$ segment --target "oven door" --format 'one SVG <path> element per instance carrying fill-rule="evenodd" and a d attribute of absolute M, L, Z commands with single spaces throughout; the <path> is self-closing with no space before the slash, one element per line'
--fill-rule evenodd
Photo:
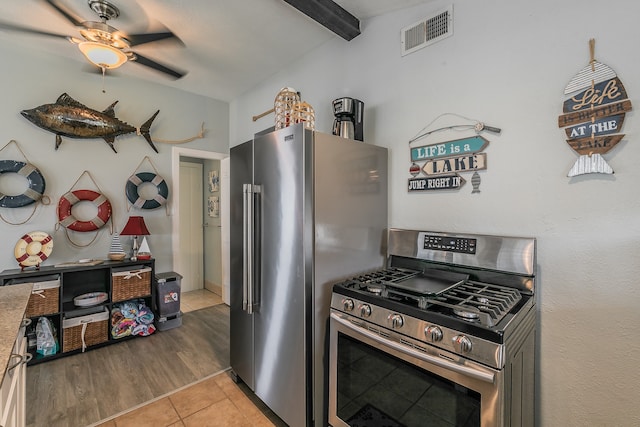
<path fill-rule="evenodd" d="M 334 427 L 375 426 L 379 425 L 403 427 L 426 426 L 478 426 L 483 427 L 504 426 L 503 411 L 502 372 L 463 359 L 458 356 L 432 347 L 415 349 L 407 338 L 392 331 L 374 332 L 365 328 L 366 322 L 339 312 L 332 312 L 330 317 L 329 406 L 329 424 Z"/>

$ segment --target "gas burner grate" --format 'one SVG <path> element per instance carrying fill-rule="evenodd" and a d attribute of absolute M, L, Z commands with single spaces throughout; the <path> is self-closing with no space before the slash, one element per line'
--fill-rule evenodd
<path fill-rule="evenodd" d="M 396 268 L 388 268 L 363 274 L 352 279 L 351 280 L 357 281 L 363 283 L 397 282 L 419 274 L 418 271 Z"/>
<path fill-rule="evenodd" d="M 378 296 L 386 296 L 386 290 L 389 285 L 402 281 L 420 274 L 420 271 L 390 267 L 388 268 L 373 271 L 356 276 L 338 284 L 338 286 L 359 291 L 364 292 Z"/>
<path fill-rule="evenodd" d="M 429 312 L 435 312 L 456 318 L 469 323 L 473 323 L 486 327 L 492 327 L 498 324 L 522 299 L 520 291 L 513 288 L 469 280 L 465 280 L 436 295 L 424 293 L 400 286 L 400 282 L 425 273 L 422 271 L 392 267 L 364 273 L 335 285 L 347 289 L 351 289 L 380 299 L 380 301 L 388 300 Z"/>
<path fill-rule="evenodd" d="M 517 304 L 522 298 L 520 293 L 517 289 L 508 288 L 476 282 L 469 281 L 428 300 L 430 305 L 431 304 L 450 308 L 456 316 L 468 321 L 475 322 L 479 322 L 487 326 L 493 326 L 501 321 Z"/>

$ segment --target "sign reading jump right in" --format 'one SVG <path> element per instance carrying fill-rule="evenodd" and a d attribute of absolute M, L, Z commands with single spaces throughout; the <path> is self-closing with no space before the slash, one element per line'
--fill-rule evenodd
<path fill-rule="evenodd" d="M 591 60 L 589 64 L 575 75 L 566 87 L 564 92 L 567 97 L 563 104 L 563 114 L 558 117 L 558 126 L 565 129 L 568 145 L 581 156 L 568 173 L 569 177 L 585 174 L 595 173 L 614 174 L 613 170 L 601 155 L 610 151 L 625 135 L 620 133 L 624 120 L 626 112 L 631 111 L 631 102 L 627 96 L 626 90 L 614 71 L 606 65 L 595 61 L 594 56 L 595 39 L 589 40 Z"/>

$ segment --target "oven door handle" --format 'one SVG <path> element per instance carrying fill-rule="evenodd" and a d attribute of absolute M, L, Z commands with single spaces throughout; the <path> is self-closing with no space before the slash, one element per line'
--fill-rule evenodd
<path fill-rule="evenodd" d="M 336 313 L 331 313 L 330 318 L 352 331 L 364 335 L 377 343 L 391 348 L 412 357 L 414 357 L 420 360 L 455 372 L 467 376 L 492 384 L 494 383 L 495 374 L 489 372 L 481 371 L 472 367 L 463 365 L 435 356 L 425 353 L 387 339 L 364 328 L 353 325 L 349 320 L 344 319 Z"/>

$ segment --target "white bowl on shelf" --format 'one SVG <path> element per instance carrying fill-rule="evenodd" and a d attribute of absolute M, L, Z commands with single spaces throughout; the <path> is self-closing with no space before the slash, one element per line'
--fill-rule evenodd
<path fill-rule="evenodd" d="M 75 306 L 80 307 L 90 307 L 102 303 L 106 301 L 108 297 L 107 293 L 103 292 L 92 292 L 84 294 L 78 296 L 73 299 Z"/>

